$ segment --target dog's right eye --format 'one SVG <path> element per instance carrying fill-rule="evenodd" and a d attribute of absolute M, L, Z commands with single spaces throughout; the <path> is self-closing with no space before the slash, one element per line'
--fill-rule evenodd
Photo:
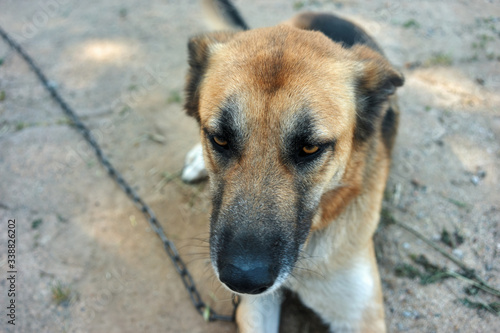
<path fill-rule="evenodd" d="M 226 139 L 220 136 L 212 135 L 211 137 L 210 135 L 210 140 L 214 148 L 218 151 L 222 153 L 226 153 L 229 150 L 230 146 L 229 141 Z"/>
<path fill-rule="evenodd" d="M 302 147 L 302 152 L 306 154 L 306 155 L 310 155 L 315 153 L 318 152 L 319 148 L 319 146 L 315 145 L 306 145 Z"/>

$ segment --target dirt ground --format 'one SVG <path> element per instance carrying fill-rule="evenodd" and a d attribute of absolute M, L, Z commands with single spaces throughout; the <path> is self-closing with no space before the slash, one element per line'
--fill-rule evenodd
<path fill-rule="evenodd" d="M 143 216 L 105 172 L 85 143 L 24 63 L 4 42 L 0 42 L 0 254 L 1 332 L 235 332 L 234 323 L 207 323 L 197 314 L 158 237 L 152 232 Z M 390 60 L 405 73 L 406 84 L 399 92 L 402 116 L 385 203 L 386 213 L 416 229 L 461 260 L 492 286 L 500 288 L 500 3 L 496 0 L 444 1 L 288 1 L 235 1 L 251 27 L 271 26 L 301 10 L 322 10 L 348 17 L 366 28 L 380 43 Z M 199 284 L 205 301 L 218 311 L 230 313 L 231 299 L 215 280 L 208 261 L 207 242 L 209 202 L 206 184 L 184 185 L 178 178 L 186 152 L 197 142 L 198 132 L 196 122 L 183 114 L 182 91 L 186 69 L 186 42 L 189 36 L 206 30 L 197 1 L 152 0 L 148 1 L 0 0 L 0 24 L 31 54 L 70 105 L 82 116 L 115 166 L 153 208 L 169 236 L 177 244 Z M 485 304 L 500 301 L 484 292 L 466 294 L 467 283 L 453 278 L 422 286 L 419 279 L 401 276 L 401 267 L 422 269 L 410 257 L 424 254 L 431 263 L 459 271 L 454 264 L 399 227 L 383 225 L 377 232 L 376 241 L 385 299 L 388 332 L 500 332 L 500 318 L 490 312 L 464 305 L 460 298 Z M 7 219 L 15 219 L 17 240 L 16 326 L 7 324 Z M 303 319 L 305 311 L 287 301 L 282 321 L 282 332 L 315 332 L 318 325 Z M 451 248 L 440 241 L 443 229 L 461 236 Z"/>

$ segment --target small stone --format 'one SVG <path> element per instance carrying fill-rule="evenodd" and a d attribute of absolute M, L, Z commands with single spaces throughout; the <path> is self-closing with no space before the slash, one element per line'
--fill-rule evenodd
<path fill-rule="evenodd" d="M 50 88 L 57 89 L 59 85 L 58 84 L 57 82 L 53 81 L 48 81 L 47 84 Z"/>
<path fill-rule="evenodd" d="M 155 133 L 149 133 L 148 136 L 149 139 L 157 143 L 164 144 L 166 140 L 165 137 L 159 134 Z"/>
<path fill-rule="evenodd" d="M 411 247 L 409 243 L 405 242 L 406 243 L 402 243 L 404 244 L 402 245 L 404 249 L 409 249 Z"/>
<path fill-rule="evenodd" d="M 459 249 L 454 249 L 452 252 L 454 255 L 460 259 L 462 259 L 464 255 L 463 251 Z"/>
<path fill-rule="evenodd" d="M 478 168 L 475 174 L 471 177 L 471 181 L 474 185 L 478 185 L 480 181 L 486 177 L 486 171 L 485 171 L 480 168 Z"/>
<path fill-rule="evenodd" d="M 408 318 L 413 317 L 413 312 L 411 311 L 403 311 L 403 313 L 402 313 L 404 317 Z"/>
<path fill-rule="evenodd" d="M 418 188 L 422 186 L 422 185 L 420 181 L 414 178 L 414 179 L 411 180 L 411 184 L 416 187 Z"/>

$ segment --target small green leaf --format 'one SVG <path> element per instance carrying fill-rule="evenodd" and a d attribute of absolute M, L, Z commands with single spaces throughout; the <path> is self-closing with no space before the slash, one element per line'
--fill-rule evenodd
<path fill-rule="evenodd" d="M 204 310 L 203 313 L 203 317 L 206 322 L 208 322 L 210 318 L 210 315 L 211 311 L 209 306 L 207 305 Z"/>

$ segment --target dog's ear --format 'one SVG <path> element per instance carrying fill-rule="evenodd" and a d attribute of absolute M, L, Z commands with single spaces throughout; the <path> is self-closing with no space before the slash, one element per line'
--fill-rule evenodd
<path fill-rule="evenodd" d="M 217 47 L 231 40 L 237 32 L 215 32 L 192 37 L 188 43 L 188 58 L 189 68 L 185 88 L 186 99 L 184 107 L 188 115 L 193 116 L 200 123 L 199 106 L 199 90 L 204 76 L 207 70 L 209 64 L 209 60 L 213 53 L 217 51 Z"/>
<path fill-rule="evenodd" d="M 383 105 L 388 99 L 389 96 L 395 93 L 396 89 L 404 84 L 404 76 L 392 66 L 384 56 L 368 47 L 364 45 L 355 45 L 351 50 L 353 51 L 355 58 L 359 65 L 356 79 L 357 97 L 357 117 L 355 133 L 355 138 L 357 141 L 364 142 L 374 133 L 377 120 L 381 117 L 381 109 Z"/>

